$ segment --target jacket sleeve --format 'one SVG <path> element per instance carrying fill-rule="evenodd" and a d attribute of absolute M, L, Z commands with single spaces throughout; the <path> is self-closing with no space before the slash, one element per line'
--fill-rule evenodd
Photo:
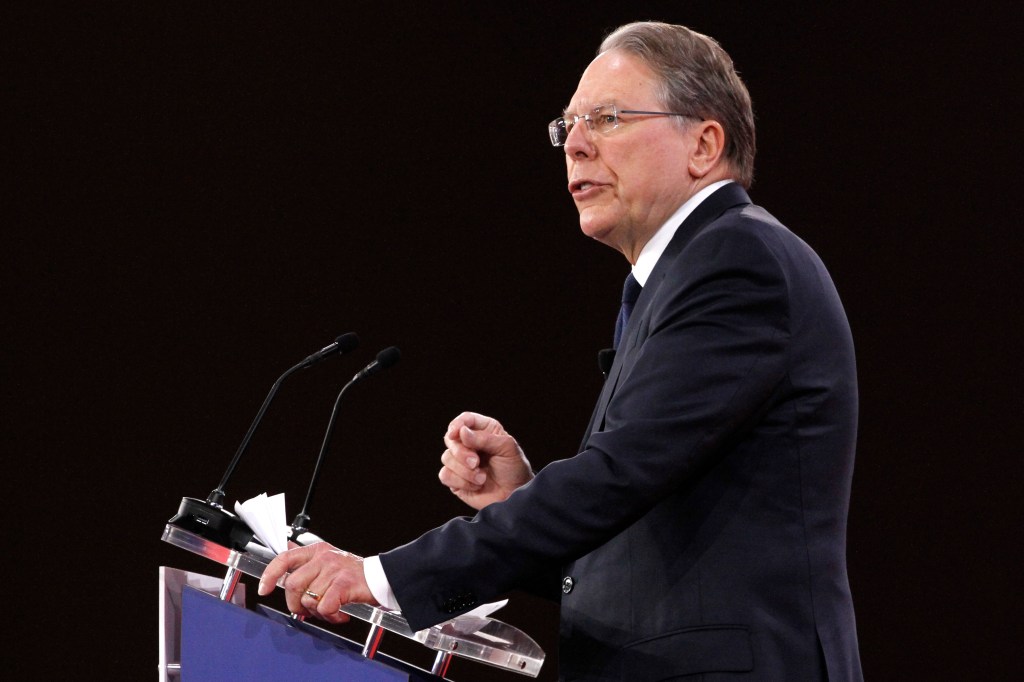
<path fill-rule="evenodd" d="M 548 588 L 562 566 L 592 551 L 636 521 L 665 497 L 698 476 L 724 452 L 763 411 L 785 374 L 788 333 L 788 297 L 785 270 L 754 222 L 735 219 L 703 230 L 676 258 L 655 290 L 630 338 L 623 342 L 624 359 L 603 418 L 603 427 L 590 436 L 582 453 L 552 463 L 504 502 L 488 506 L 472 518 L 458 518 L 381 557 L 382 564 L 410 626 L 417 629 L 444 621 L 516 588 Z"/>

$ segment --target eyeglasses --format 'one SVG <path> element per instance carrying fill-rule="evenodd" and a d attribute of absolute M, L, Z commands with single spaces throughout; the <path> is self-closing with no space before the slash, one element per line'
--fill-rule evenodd
<path fill-rule="evenodd" d="M 548 126 L 550 141 L 554 147 L 563 147 L 569 135 L 577 123 L 584 120 L 588 129 L 603 135 L 608 133 L 620 125 L 620 114 L 629 114 L 655 116 L 671 116 L 694 117 L 689 114 L 670 112 L 630 110 L 618 110 L 615 104 L 598 105 L 587 114 L 566 116 L 558 118 L 550 122 Z"/>

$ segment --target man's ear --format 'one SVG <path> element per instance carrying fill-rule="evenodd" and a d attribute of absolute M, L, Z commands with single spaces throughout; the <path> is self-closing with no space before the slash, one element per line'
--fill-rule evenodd
<path fill-rule="evenodd" d="M 696 137 L 697 143 L 690 157 L 688 168 L 691 175 L 696 178 L 703 178 L 713 171 L 723 161 L 725 145 L 725 135 L 723 127 L 715 120 L 706 120 L 695 124 L 691 132 Z"/>

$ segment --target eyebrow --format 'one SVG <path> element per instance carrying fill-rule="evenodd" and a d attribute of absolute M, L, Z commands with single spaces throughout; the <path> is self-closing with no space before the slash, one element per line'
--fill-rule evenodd
<path fill-rule="evenodd" d="M 593 105 L 587 110 L 591 112 L 601 107 L 607 106 L 613 102 L 611 101 L 604 101 Z M 562 116 L 564 117 L 569 113 L 570 109 L 569 105 L 562 109 Z"/>

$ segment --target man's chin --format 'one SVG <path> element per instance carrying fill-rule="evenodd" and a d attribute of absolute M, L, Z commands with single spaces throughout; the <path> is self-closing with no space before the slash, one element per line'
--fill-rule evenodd
<path fill-rule="evenodd" d="M 588 208 L 580 212 L 580 229 L 585 235 L 603 243 L 608 243 L 608 240 L 614 231 L 616 225 L 615 221 L 611 220 L 607 213 L 598 209 Z"/>

